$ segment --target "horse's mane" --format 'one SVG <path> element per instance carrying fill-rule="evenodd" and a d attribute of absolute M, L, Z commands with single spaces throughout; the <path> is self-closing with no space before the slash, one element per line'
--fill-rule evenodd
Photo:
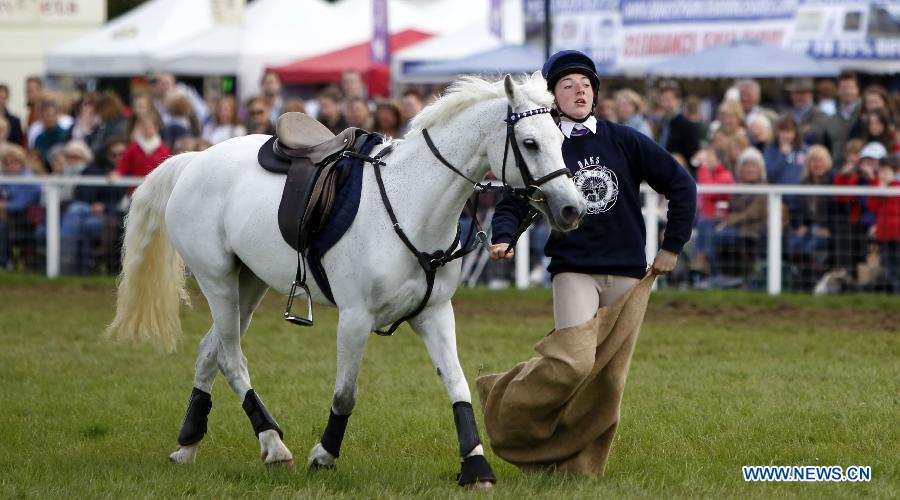
<path fill-rule="evenodd" d="M 503 79 L 490 82 L 478 76 L 463 76 L 449 87 L 436 101 L 425 108 L 412 119 L 411 130 L 419 130 L 443 123 L 476 103 L 497 98 L 506 98 Z M 553 101 L 553 96 L 546 90 L 546 80 L 536 71 L 533 75 L 524 75 L 516 80 L 517 85 L 516 90 L 523 93 L 527 98 L 539 106 L 550 107 Z"/>

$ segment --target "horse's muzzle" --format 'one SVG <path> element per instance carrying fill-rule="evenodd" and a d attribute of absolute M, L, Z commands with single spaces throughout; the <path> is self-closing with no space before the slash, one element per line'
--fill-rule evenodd
<path fill-rule="evenodd" d="M 566 230 L 573 230 L 577 228 L 586 210 L 585 204 L 580 204 L 582 206 L 568 205 L 561 208 L 559 216 L 560 228 Z"/>

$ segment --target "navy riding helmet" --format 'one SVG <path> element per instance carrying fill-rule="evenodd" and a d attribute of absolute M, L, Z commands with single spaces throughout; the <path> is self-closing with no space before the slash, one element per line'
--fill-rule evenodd
<path fill-rule="evenodd" d="M 600 80 L 593 60 L 585 54 L 576 50 L 564 50 L 555 53 L 546 61 L 542 68 L 542 75 L 546 79 L 549 91 L 552 93 L 558 80 L 567 75 L 573 73 L 578 73 L 588 77 L 591 82 L 593 89 L 593 98 L 592 109 L 596 106 L 599 95 L 599 84 Z"/>

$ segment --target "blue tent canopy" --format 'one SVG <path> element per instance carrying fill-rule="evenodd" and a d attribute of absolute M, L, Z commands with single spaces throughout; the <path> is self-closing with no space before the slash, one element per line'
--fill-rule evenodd
<path fill-rule="evenodd" d="M 542 51 L 531 46 L 525 45 L 506 45 L 488 51 L 457 59 L 422 64 L 408 69 L 404 72 L 409 75 L 426 76 L 445 76 L 453 78 L 460 74 L 530 73 L 539 70 L 543 64 L 544 58 Z"/>
<path fill-rule="evenodd" d="M 734 43 L 714 47 L 691 54 L 676 57 L 648 66 L 646 70 L 650 75 L 690 78 L 762 78 L 835 76 L 840 72 L 835 66 L 783 48 L 750 40 L 742 40 Z"/>

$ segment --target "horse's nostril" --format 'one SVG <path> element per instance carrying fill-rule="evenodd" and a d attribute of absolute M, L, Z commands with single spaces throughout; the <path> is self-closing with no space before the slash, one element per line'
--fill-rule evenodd
<path fill-rule="evenodd" d="M 577 221 L 580 216 L 580 211 L 577 207 L 569 205 L 562 208 L 561 216 L 564 222 L 570 225 Z"/>

